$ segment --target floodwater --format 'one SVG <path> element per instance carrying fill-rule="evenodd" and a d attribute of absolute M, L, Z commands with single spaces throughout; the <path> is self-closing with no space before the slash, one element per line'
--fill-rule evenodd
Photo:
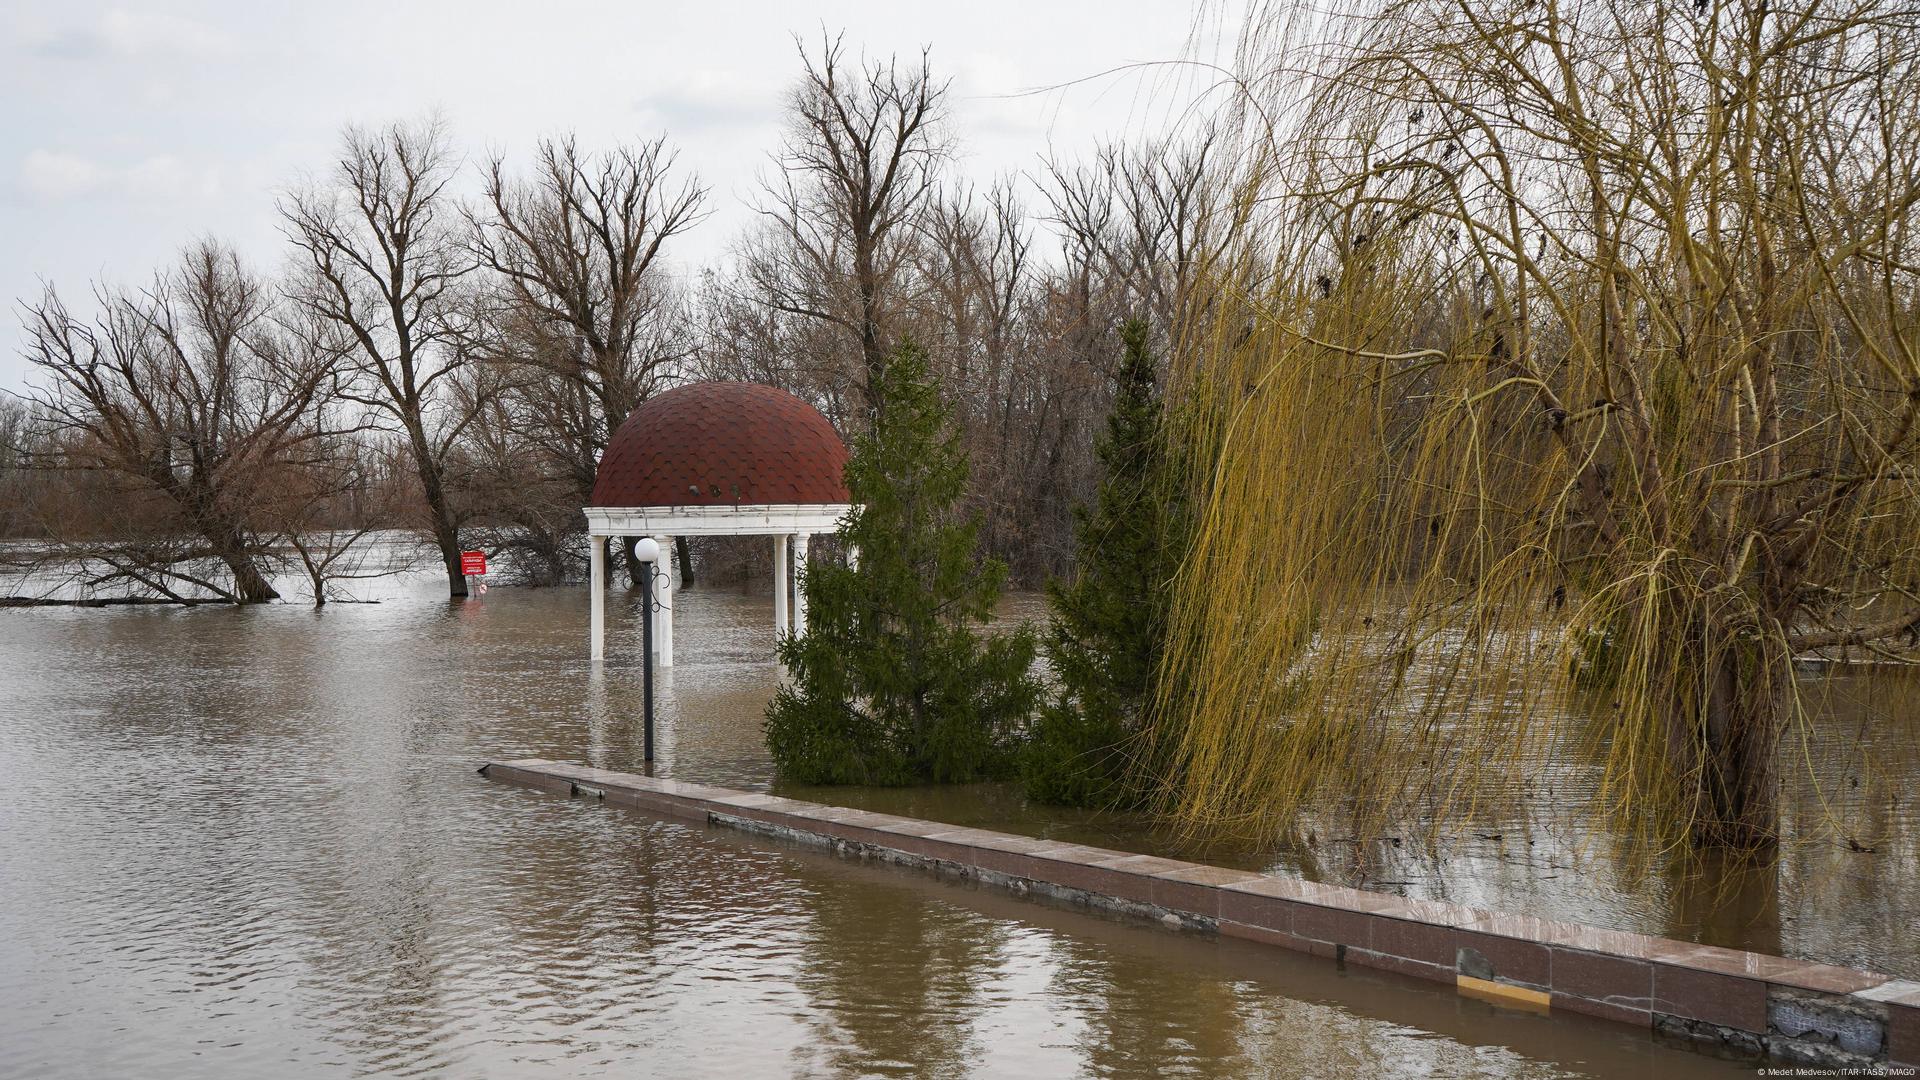
<path fill-rule="evenodd" d="M 748 1076 L 1716 1076 L 1748 1072 L 1615 1025 L 1501 1010 L 1427 985 L 1250 944 L 1199 938 L 485 780 L 473 771 L 486 759 L 539 756 L 635 770 L 642 736 L 632 609 L 618 602 L 606 671 L 588 670 L 583 589 L 504 589 L 451 605 L 425 580 L 372 583 L 378 606 L 0 611 L 0 1022 L 0 1076 L 179 1078 L 380 1074 Z M 776 678 L 766 597 L 693 588 L 680 593 L 675 668 L 660 678 L 660 773 L 743 788 L 770 784 L 758 719 Z M 1171 845 L 1134 821 L 1024 809 L 1003 787 L 936 792 L 829 792 L 824 797 L 1123 846 Z M 1474 887 L 1522 906 L 1557 896 L 1598 905 L 1592 921 L 1638 927 L 1660 898 L 1604 905 L 1605 884 L 1544 889 L 1539 866 L 1488 859 Z M 1840 917 L 1886 921 L 1911 908 L 1893 878 L 1875 900 L 1842 882 Z M 1777 923 L 1798 926 L 1831 897 L 1784 876 Z M 1827 930 L 1791 942 L 1846 952 L 1854 931 Z"/>

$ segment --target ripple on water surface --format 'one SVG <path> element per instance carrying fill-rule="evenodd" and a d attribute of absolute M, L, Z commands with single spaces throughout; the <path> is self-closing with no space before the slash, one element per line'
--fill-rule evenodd
<path fill-rule="evenodd" d="M 631 625 L 614 635 L 612 671 L 593 681 L 584 665 L 584 598 L 578 590 L 502 590 L 458 607 L 433 599 L 430 584 L 372 607 L 0 612 L 0 910 L 0 1075 L 181 1077 L 287 1075 L 1038 1075 L 1533 1076 L 1720 1073 L 1720 1064 L 1657 1046 L 1642 1032 L 1504 1013 L 1442 992 L 1285 953 L 1171 934 L 724 833 L 489 783 L 472 772 L 486 758 L 538 755 L 628 768 L 638 753 Z M 661 754 L 681 775 L 754 786 L 770 779 L 756 720 L 772 685 L 770 615 L 758 597 L 683 593 L 677 668 L 662 679 Z"/>

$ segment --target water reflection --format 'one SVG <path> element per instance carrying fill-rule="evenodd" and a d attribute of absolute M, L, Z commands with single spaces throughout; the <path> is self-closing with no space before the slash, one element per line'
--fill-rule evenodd
<path fill-rule="evenodd" d="M 959 1018 L 974 1016 L 988 1004 L 982 982 L 995 977 L 1013 928 L 999 921 L 964 917 L 901 890 L 864 888 L 836 881 L 806 899 L 810 922 L 796 985 L 815 1005 L 817 1016 L 801 1064 L 853 1075 L 914 1071 L 936 1076 L 962 1076 L 981 1053 L 976 1032 Z"/>
<path fill-rule="evenodd" d="M 1105 947 L 1101 942 L 1069 938 L 1056 946 L 1050 991 L 1064 1000 L 1085 1001 L 1077 1042 L 1089 1072 L 1097 1076 L 1190 1075 L 1240 1058 L 1245 1024 L 1235 986 L 1195 969 L 1178 969 L 1167 975 L 1156 972 L 1153 957 Z"/>

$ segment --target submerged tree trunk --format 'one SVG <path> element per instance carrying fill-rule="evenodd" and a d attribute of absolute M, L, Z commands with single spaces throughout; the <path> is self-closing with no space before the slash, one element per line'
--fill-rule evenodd
<path fill-rule="evenodd" d="M 1773 847 L 1780 835 L 1777 756 L 1790 690 L 1786 655 L 1773 655 L 1771 645 L 1736 638 L 1726 627 L 1706 625 L 1694 629 L 1691 647 L 1675 651 L 1674 704 L 1668 741 L 1669 764 L 1678 778 L 1677 810 L 1687 818 L 1689 838 L 1698 848 L 1753 851 Z"/>
<path fill-rule="evenodd" d="M 462 571 L 461 559 L 462 550 L 457 523 L 448 499 L 439 462 L 431 450 L 424 432 L 411 424 L 410 441 L 430 520 L 434 540 L 441 554 L 448 579 L 450 598 L 465 598 L 469 593 L 466 576 Z"/>
<path fill-rule="evenodd" d="M 1775 763 L 1783 722 L 1788 685 L 1761 648 L 1749 647 L 1726 649 L 1711 669 L 1704 704 L 1693 831 L 1695 842 L 1708 847 L 1762 849 L 1779 842 L 1779 781 Z"/>
<path fill-rule="evenodd" d="M 690 586 L 696 583 L 688 538 L 684 535 L 679 535 L 674 538 L 674 550 L 678 560 L 680 571 L 680 581 L 682 586 Z"/>
<path fill-rule="evenodd" d="M 278 599 L 279 595 L 249 556 L 239 550 L 222 553 L 221 559 L 233 575 L 236 599 L 243 603 L 262 603 Z"/>
<path fill-rule="evenodd" d="M 262 603 L 279 599 L 279 594 L 270 584 L 247 547 L 245 535 L 239 526 L 229 522 L 209 523 L 202 531 L 212 553 L 229 571 L 233 581 L 232 599 L 239 603 Z M 204 508 L 214 501 L 209 493 L 197 492 L 188 498 L 188 504 Z"/>
<path fill-rule="evenodd" d="M 465 598 L 469 593 L 466 576 L 462 571 L 461 560 L 462 552 L 457 532 L 450 524 L 440 520 L 436 514 L 435 531 L 435 541 L 441 553 L 448 577 L 450 598 Z"/>
<path fill-rule="evenodd" d="M 187 510 L 198 522 L 198 532 L 206 540 L 210 553 L 227 568 L 233 579 L 232 599 L 239 603 L 261 603 L 279 599 L 279 594 L 271 586 L 248 547 L 246 534 L 242 526 L 228 513 L 223 510 L 219 493 L 212 488 L 204 471 L 196 469 L 186 481 L 176 481 L 169 469 L 161 468 L 152 474 L 158 487 L 172 496 L 176 504 Z"/>

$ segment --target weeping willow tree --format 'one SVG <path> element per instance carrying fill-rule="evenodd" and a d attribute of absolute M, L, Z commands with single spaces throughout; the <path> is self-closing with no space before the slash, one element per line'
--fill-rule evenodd
<path fill-rule="evenodd" d="M 1799 656 L 1836 648 L 1906 655 L 1920 632 L 1920 352 L 1920 251 L 1909 223 L 1920 185 L 1920 7 L 1869 0 L 1734 5 L 1704 0 L 1383 0 L 1362 15 L 1323 16 L 1304 5 L 1267 7 L 1251 21 L 1237 63 L 1242 109 L 1239 237 L 1215 269 L 1209 321 L 1189 327 L 1179 354 L 1183 388 L 1214 406 L 1186 411 L 1201 511 L 1171 615 L 1166 710 L 1177 776 L 1167 807 L 1194 827 L 1266 830 L 1328 805 L 1365 822 L 1460 823 L 1531 779 L 1578 770 L 1590 795 L 1565 808 L 1601 816 L 1645 851 L 1685 844 L 1761 848 L 1778 841 L 1782 769 L 1815 769 Z"/>

